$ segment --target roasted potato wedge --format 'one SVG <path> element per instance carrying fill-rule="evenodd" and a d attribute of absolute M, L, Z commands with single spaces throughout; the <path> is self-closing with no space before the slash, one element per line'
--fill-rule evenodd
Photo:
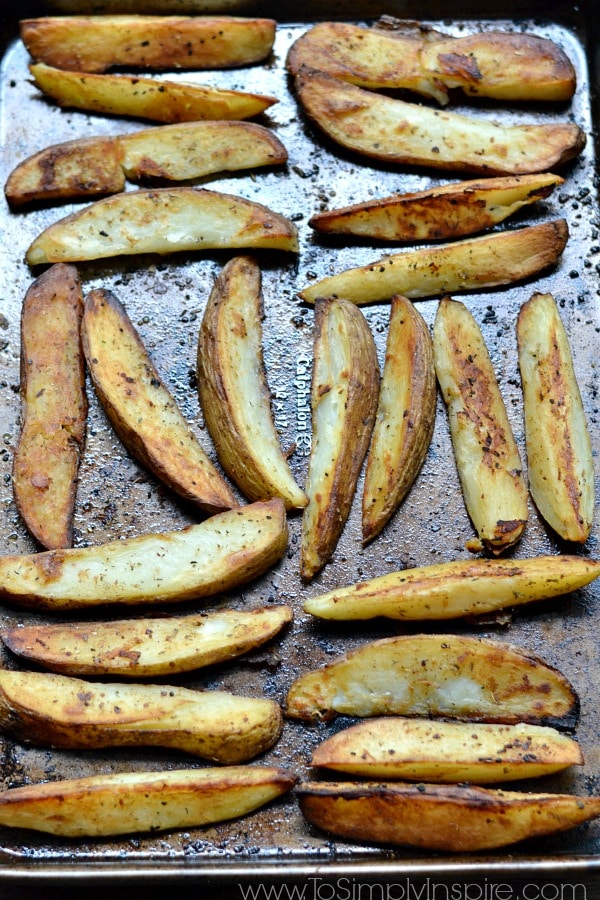
<path fill-rule="evenodd" d="M 524 793 L 458 785 L 375 783 L 308 782 L 297 788 L 303 815 L 313 824 L 329 832 L 353 840 L 412 846 L 432 850 L 465 852 L 503 847 L 523 840 L 567 830 L 600 815 L 600 797 L 583 797 L 564 794 Z"/>
<path fill-rule="evenodd" d="M 275 97 L 236 91 L 225 90 L 193 84 L 121 75 L 103 75 L 67 71 L 38 63 L 29 67 L 37 87 L 63 107 L 87 110 L 97 113 L 147 119 L 167 123 L 174 123 L 207 119 L 246 119 L 258 115 L 278 101 Z"/>
<path fill-rule="evenodd" d="M 552 294 L 535 293 L 521 308 L 517 323 L 519 361 L 523 389 L 529 481 L 531 494 L 542 516 L 562 539 L 584 543 L 590 534 L 594 515 L 594 467 L 590 435 L 575 373 L 567 335 Z"/>
<path fill-rule="evenodd" d="M 384 368 L 380 388 L 377 412 L 367 461 L 362 502 L 362 531 L 364 544 L 375 537 L 389 520 L 407 493 L 421 468 L 429 447 L 434 427 L 436 402 L 436 385 L 432 342 L 427 325 L 410 301 L 400 296 L 394 296 L 392 302 Z"/>
<path fill-rule="evenodd" d="M 21 428 L 13 461 L 13 488 L 16 506 L 30 533 L 47 549 L 71 547 L 73 536 L 73 515 L 80 458 L 84 447 L 87 409 L 83 352 L 80 337 L 80 324 L 83 311 L 83 301 L 79 277 L 74 266 L 56 265 L 44 272 L 28 289 L 21 313 Z"/>
<path fill-rule="evenodd" d="M 410 90 L 428 97 L 434 97 L 443 105 L 447 104 L 449 89 L 460 88 L 468 95 L 514 101 L 566 101 L 572 97 L 576 86 L 575 70 L 564 51 L 552 41 L 528 34 L 493 31 L 453 37 L 410 23 L 396 23 L 387 19 L 371 29 L 340 22 L 322 22 L 313 27 L 292 45 L 287 58 L 287 68 L 294 76 L 306 65 L 365 88 L 398 88 Z"/>
<path fill-rule="evenodd" d="M 83 196 L 93 196 L 121 192 L 125 187 L 125 177 L 122 166 L 122 147 L 118 141 L 110 137 L 94 137 L 75 140 L 49 147 L 24 160 L 10 174 L 5 185 L 5 195 L 10 205 L 16 208 L 35 201 L 51 201 Z"/>
<path fill-rule="evenodd" d="M 449 184 L 422 191 L 394 195 L 320 213 L 309 219 L 309 225 L 319 232 L 350 235 L 386 241 L 451 240 L 489 229 L 522 208 L 548 196 L 556 186 L 565 183 L 561 177 L 550 174 L 507 176 Z"/>
<path fill-rule="evenodd" d="M 376 94 L 314 69 L 303 67 L 295 78 L 297 96 L 305 113 L 328 137 L 343 147 L 359 154 L 387 162 L 426 166 L 438 169 L 466 171 L 487 175 L 525 174 L 550 171 L 576 157 L 585 145 L 585 134 L 579 126 L 569 121 L 550 124 L 506 125 L 479 117 L 471 117 L 435 109 Z"/>
<path fill-rule="evenodd" d="M 583 765 L 583 757 L 580 747 L 573 739 L 551 728 L 524 724 L 509 725 L 481 724 L 475 727 L 470 723 L 389 717 L 361 722 L 337 733 L 317 747 L 313 754 L 311 765 L 362 777 L 443 783 L 495 783 L 548 775 L 574 765 Z"/>
<path fill-rule="evenodd" d="M 130 746 L 156 746 L 184 751 L 215 762 L 234 764 L 250 759 L 273 745 L 281 732 L 282 716 L 278 704 L 273 700 L 238 696 L 222 691 L 197 691 L 179 686 L 95 683 L 57 674 L 3 670 L 0 674 L 0 730 L 21 741 L 41 746 L 70 749 L 89 749 Z"/>
<path fill-rule="evenodd" d="M 513 546 L 521 537 L 528 519 L 527 490 L 520 456 L 483 336 L 473 316 L 464 304 L 445 297 L 439 305 L 434 325 L 433 338 L 435 369 L 448 412 L 452 442 L 465 505 L 482 544 L 493 553 L 498 554 Z"/>
<path fill-rule="evenodd" d="M 230 488 L 214 466 L 177 406 L 174 399 L 153 364 L 138 334 L 121 303 L 111 292 L 99 289 L 90 292 L 86 297 L 82 325 L 82 341 L 89 371 L 96 391 L 115 431 L 132 455 L 183 498 L 197 505 L 208 514 L 213 514 L 239 505 Z"/>
<path fill-rule="evenodd" d="M 143 678 L 175 674 L 230 660 L 255 648 L 274 637 L 293 617 L 289 606 L 273 606 L 247 612 L 227 610 L 178 617 L 140 618 L 112 621 L 24 625 L 5 629 L 0 634 L 5 646 L 18 656 L 61 674 L 92 676 L 115 675 L 121 678 Z"/>
<path fill-rule="evenodd" d="M 117 15 L 113 16 L 57 16 L 21 20 L 20 37 L 33 58 L 60 69 L 101 73 L 114 66 L 125 66 L 129 68 L 188 69 L 215 69 L 249 65 L 263 60 L 272 51 L 276 21 L 269 19 L 222 16 L 168 16 Z"/>
<path fill-rule="evenodd" d="M 254 123 L 231 121 L 202 121 L 162 126 L 121 136 L 85 138 L 52 146 L 23 161 L 10 174 L 5 186 L 6 199 L 15 208 L 40 199 L 46 201 L 122 192 L 125 186 L 125 176 L 134 181 L 149 178 L 176 180 L 194 179 L 224 171 L 233 171 L 283 163 L 287 158 L 287 151 L 270 130 Z"/>
<path fill-rule="evenodd" d="M 310 579 L 322 568 L 334 551 L 350 510 L 359 474 L 368 446 L 375 419 L 379 384 L 379 368 L 374 340 L 365 318 L 355 306 L 344 299 L 329 299 L 318 300 L 316 305 L 311 402 L 313 425 L 312 443 L 306 490 L 309 501 L 303 516 L 302 527 L 300 572 L 303 578 Z"/>
<path fill-rule="evenodd" d="M 124 193 L 105 198 L 50 225 L 36 238 L 27 251 L 26 260 L 31 266 L 53 262 L 67 262 L 145 253 L 169 254 L 174 252 L 249 247 L 297 251 L 297 230 L 289 220 L 260 204 L 236 196 L 188 187 L 176 187 Z"/>
<path fill-rule="evenodd" d="M 361 620 L 384 616 L 392 619 L 407 620 L 450 619 L 463 616 L 478 615 L 566 594 L 587 585 L 600 576 L 600 562 L 581 556 L 560 555 L 514 560 L 483 559 L 461 560 L 397 571 L 344 588 L 335 589 L 321 596 L 307 599 L 304 604 L 305 611 L 319 618 L 337 620 Z"/>
<path fill-rule="evenodd" d="M 66 837 L 100 837 L 138 832 L 154 833 L 161 830 L 190 828 L 246 815 L 291 789 L 297 779 L 283 768 L 244 765 L 219 768 L 189 769 L 149 772 L 127 772 L 28 785 L 0 792 L 0 824 L 6 827 L 25 828 Z"/>
<path fill-rule="evenodd" d="M 288 463 L 282 452 L 270 409 L 270 396 L 263 363 L 261 318 L 262 314 L 261 279 L 259 267 L 253 259 L 241 255 L 229 261 L 217 279 L 206 306 L 199 337 L 197 363 L 199 394 L 205 421 L 223 467 L 229 476 L 249 499 L 257 501 L 279 496 L 289 509 L 306 507 L 307 497 L 296 484 Z"/>
<path fill-rule="evenodd" d="M 60 610 L 80 609 L 102 604 L 148 604 L 196 599 L 231 589 L 263 573 L 283 555 L 287 545 L 287 524 L 283 502 L 278 499 L 215 515 L 203 523 L 180 530 L 113 541 L 97 547 L 76 548 L 28 555 L 0 557 L 0 598 L 4 601 L 37 609 Z"/>
<path fill-rule="evenodd" d="M 318 297 L 339 296 L 360 305 L 388 300 L 396 293 L 411 299 L 430 297 L 451 292 L 474 290 L 510 284 L 526 279 L 555 264 L 562 254 L 569 236 L 566 220 L 559 219 L 537 225 L 434 246 L 414 249 L 386 256 L 372 263 L 323 278 L 302 290 L 299 295 L 303 301 L 313 303 Z"/>
<path fill-rule="evenodd" d="M 507 723 L 523 722 L 569 728 L 577 721 L 579 703 L 575 691 L 564 676 L 537 657 L 508 644 L 486 639 L 452 635 L 410 635 L 374 641 L 342 656 L 320 669 L 298 678 L 289 690 L 286 708 L 287 716 L 311 721 L 328 720 L 339 714 L 364 717 L 384 715 L 439 716 L 474 721 Z"/>

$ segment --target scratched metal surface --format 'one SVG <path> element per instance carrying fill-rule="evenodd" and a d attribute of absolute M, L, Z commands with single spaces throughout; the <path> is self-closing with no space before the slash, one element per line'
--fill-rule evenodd
<path fill-rule="evenodd" d="M 298 223 L 301 245 L 300 256 L 257 253 L 263 271 L 265 356 L 277 425 L 284 448 L 296 447 L 290 462 L 299 481 L 304 483 L 310 444 L 309 398 L 313 312 L 297 300 L 295 292 L 317 277 L 379 258 L 385 248 L 314 238 L 306 222 L 315 211 L 397 191 L 420 189 L 446 180 L 435 172 L 381 166 L 335 149 L 305 121 L 293 98 L 283 66 L 287 49 L 311 21 L 308 7 L 300 13 L 282 6 L 274 55 L 268 63 L 244 70 L 170 75 L 178 80 L 270 93 L 281 100 L 260 121 L 273 127 L 289 151 L 289 164 L 280 169 L 206 179 L 207 186 L 268 204 Z M 71 841 L 0 829 L 0 877 L 20 872 L 59 872 L 76 877 L 85 865 L 109 875 L 146 871 L 151 860 L 152 875 L 200 872 L 225 881 L 245 875 L 344 871 L 369 872 L 491 871 L 490 866 L 506 871 L 549 863 L 564 866 L 579 860 L 594 867 L 600 851 L 600 823 L 517 848 L 508 855 L 444 858 L 335 841 L 305 824 L 292 794 L 251 817 L 210 828 L 102 841 Z M 298 573 L 299 517 L 291 517 L 289 552 L 270 573 L 237 593 L 182 607 L 180 612 L 229 606 L 249 609 L 268 603 L 290 603 L 295 609 L 295 622 L 285 635 L 241 662 L 180 678 L 180 683 L 199 688 L 217 687 L 283 701 L 293 678 L 369 638 L 401 633 L 403 626 L 391 623 L 336 627 L 314 624 L 301 612 L 302 599 L 339 585 L 404 567 L 468 557 L 464 544 L 473 534 L 458 487 L 444 408 L 439 400 L 435 433 L 424 468 L 406 501 L 382 535 L 363 551 L 360 542 L 360 484 L 350 519 L 331 562 L 310 586 L 302 585 Z M 591 136 L 584 154 L 566 170 L 566 183 L 554 196 L 504 225 L 509 228 L 565 216 L 572 235 L 558 268 L 527 284 L 464 297 L 483 329 L 520 448 L 524 454 L 521 392 L 516 358 L 515 323 L 519 306 L 536 290 L 554 292 L 569 333 L 597 457 L 600 446 L 598 371 L 600 224 L 596 201 L 592 92 L 588 78 L 592 21 L 582 13 L 561 19 L 548 6 L 545 18 L 518 22 L 506 15 L 462 22 L 451 18 L 452 8 L 464 16 L 464 6 L 447 3 L 443 20 L 428 19 L 443 30 L 458 34 L 481 27 L 523 28 L 559 41 L 577 67 L 579 87 L 572 104 L 545 109 L 478 104 L 454 108 L 508 122 L 547 121 L 571 116 Z M 206 448 L 213 453 L 201 418 L 195 384 L 197 330 L 214 277 L 233 252 L 150 256 L 80 264 L 84 289 L 111 288 L 125 305 L 165 379 Z M 580 693 L 583 711 L 577 733 L 587 761 L 582 769 L 545 781 L 546 787 L 586 794 L 600 790 L 599 698 L 600 662 L 595 628 L 600 591 L 593 586 L 569 598 L 518 612 L 509 626 L 452 624 L 428 629 L 483 634 L 536 651 L 565 672 Z M 192 513 L 132 460 L 112 432 L 88 382 L 90 413 L 76 506 L 76 544 L 80 546 L 180 526 L 195 520 Z M 23 259 L 28 244 L 50 222 L 79 207 L 75 203 L 12 214 L 2 198 L 0 232 L 0 553 L 11 554 L 36 550 L 15 509 L 11 486 L 11 461 L 19 425 L 19 315 L 23 297 L 34 276 Z M 27 54 L 16 38 L 14 23 L 7 22 L 1 74 L 0 181 L 22 159 L 49 144 L 86 135 L 120 133 L 148 126 L 143 123 L 61 110 L 44 100 L 28 81 Z M 0 787 L 97 773 L 203 765 L 193 759 L 154 751 L 79 753 L 33 748 L 0 737 Z M 335 725 L 314 727 L 287 722 L 280 742 L 260 761 L 285 766 L 306 778 L 311 747 L 349 721 L 341 719 Z M 515 557 L 566 550 L 544 527 L 532 505 L 530 522 Z M 382 303 L 364 309 L 382 356 L 389 308 Z M 412 15 L 404 3 L 384 7 L 371 3 L 353 16 L 359 22 L 380 11 Z M 44 619 L 15 609 L 0 608 L 0 625 Z M 582 553 L 598 556 L 599 522 Z M 422 315 L 432 323 L 438 301 L 420 301 Z M 82 6 L 57 0 L 51 5 L 57 12 Z M 20 665 L 4 651 L 0 664 L 14 668 Z M 351 18 L 347 10 L 331 10 L 326 15 Z M 99 8 L 127 8 L 107 0 Z"/>

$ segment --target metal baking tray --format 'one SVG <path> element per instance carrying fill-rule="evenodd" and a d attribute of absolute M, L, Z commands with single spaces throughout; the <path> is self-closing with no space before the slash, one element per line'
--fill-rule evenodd
<path fill-rule="evenodd" d="M 263 271 L 265 356 L 276 422 L 298 480 L 304 482 L 310 443 L 309 393 L 313 312 L 296 298 L 296 291 L 315 277 L 380 258 L 386 247 L 315 238 L 306 224 L 311 212 L 446 181 L 441 172 L 377 165 L 335 148 L 307 123 L 296 104 L 283 66 L 288 46 L 314 20 L 333 18 L 365 23 L 383 13 L 428 22 L 451 34 L 492 27 L 532 31 L 560 42 L 578 69 L 578 89 L 572 103 L 547 108 L 458 102 L 455 109 L 513 122 L 573 117 L 589 134 L 585 153 L 566 170 L 566 183 L 551 198 L 504 224 L 507 229 L 564 215 L 572 234 L 559 267 L 532 282 L 508 288 L 468 294 L 465 299 L 484 331 L 518 442 L 524 453 L 521 391 L 516 356 L 515 323 L 519 307 L 536 289 L 555 293 L 569 334 L 597 457 L 600 450 L 598 383 L 600 236 L 594 140 L 598 127 L 597 64 L 600 53 L 594 0 L 577 4 L 531 0 L 525 18 L 516 0 L 477 3 L 446 0 L 329 3 L 284 1 L 277 4 L 221 3 L 225 12 L 271 14 L 279 23 L 274 54 L 267 64 L 228 72 L 176 73 L 174 79 L 274 94 L 281 100 L 260 121 L 273 127 L 289 151 L 289 163 L 280 169 L 207 179 L 210 187 L 261 201 L 296 221 L 302 238 L 300 255 L 257 253 Z M 202 876 L 204 884 L 232 885 L 246 881 L 351 878 L 398 882 L 400 877 L 470 879 L 547 876 L 595 879 L 600 869 L 600 822 L 557 837 L 523 844 L 504 853 L 452 857 L 336 841 L 306 824 L 292 794 L 252 816 L 215 827 L 114 840 L 68 840 L 0 829 L 0 884 L 53 879 L 185 881 Z M 273 697 L 282 703 L 293 678 L 366 640 L 420 628 L 391 623 L 328 626 L 314 623 L 302 612 L 303 597 L 394 569 L 466 557 L 465 543 L 473 534 L 462 500 L 452 456 L 445 411 L 440 400 L 434 438 L 423 470 L 405 502 L 381 536 L 363 550 L 359 530 L 359 494 L 332 561 L 310 585 L 302 585 L 298 572 L 300 517 L 290 517 L 290 548 L 283 561 L 264 577 L 237 592 L 180 608 L 182 612 L 228 606 L 250 609 L 268 603 L 290 603 L 295 609 L 295 621 L 284 636 L 237 663 L 179 678 L 182 684 Z M 80 264 L 84 288 L 108 287 L 122 300 L 180 405 L 207 447 L 195 386 L 196 339 L 204 307 L 215 276 L 233 252 L 133 257 Z M 564 599 L 514 613 L 511 622 L 448 623 L 426 629 L 488 635 L 537 652 L 566 673 L 580 693 L 582 710 L 577 733 L 586 757 L 585 767 L 544 781 L 546 788 L 585 794 L 600 791 L 600 650 L 596 625 L 600 592 L 598 584 Z M 130 458 L 111 430 L 89 384 L 90 409 L 87 442 L 78 489 L 75 528 L 78 546 L 182 525 L 195 520 L 193 514 Z M 28 244 L 48 223 L 79 207 L 77 203 L 13 213 L 0 200 L 0 553 L 13 554 L 36 550 L 14 508 L 10 467 L 19 424 L 19 316 L 23 297 L 34 276 L 23 259 Z M 147 124 L 59 109 L 41 97 L 28 79 L 27 54 L 17 38 L 17 13 L 13 10 L 3 22 L 0 109 L 0 181 L 23 158 L 46 145 L 80 136 L 138 130 Z M 162 752 L 70 752 L 33 748 L 0 737 L 0 788 L 103 772 L 203 765 L 195 760 Z M 287 721 L 281 741 L 262 759 L 308 777 L 311 748 L 350 720 L 340 719 L 333 725 L 311 727 Z M 564 552 L 567 548 L 545 529 L 532 505 L 530 523 L 514 556 Z M 19 14 L 132 10 L 129 2 L 57 0 L 46 5 L 21 6 Z M 390 310 L 383 304 L 363 308 L 382 355 Z M 213 3 L 163 3 L 134 4 L 136 11 L 214 12 Z M 0 625 L 44 618 L 12 608 L 0 608 Z M 598 557 L 599 522 L 581 553 Z M 431 324 L 438 301 L 427 299 L 418 307 Z M 19 666 L 4 650 L 0 665 Z"/>

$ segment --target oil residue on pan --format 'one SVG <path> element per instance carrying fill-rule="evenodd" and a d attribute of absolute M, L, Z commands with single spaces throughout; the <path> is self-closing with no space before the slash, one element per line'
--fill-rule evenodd
<path fill-rule="evenodd" d="M 350 517 L 331 560 L 310 584 L 299 576 L 301 515 L 290 514 L 288 552 L 267 574 L 240 589 L 169 612 L 192 612 L 224 608 L 251 609 L 270 604 L 291 604 L 295 621 L 282 635 L 242 660 L 176 679 L 183 685 L 272 698 L 283 704 L 293 679 L 370 639 L 408 632 L 444 630 L 504 639 L 537 653 L 564 672 L 580 694 L 582 713 L 577 733 L 586 761 L 584 768 L 544 781 L 544 789 L 586 794 L 595 793 L 600 775 L 598 753 L 597 654 L 592 620 L 598 587 L 500 619 L 424 626 L 377 621 L 366 626 L 320 624 L 302 611 L 303 599 L 393 570 L 469 557 L 464 545 L 475 535 L 466 513 L 455 468 L 444 406 L 438 395 L 435 432 L 425 463 L 407 498 L 380 535 L 363 548 L 360 521 L 361 475 Z M 290 154 L 287 165 L 204 178 L 201 185 L 264 204 L 293 221 L 299 229 L 300 253 L 256 252 L 262 272 L 264 303 L 264 354 L 276 426 L 298 484 L 305 484 L 310 447 L 310 382 L 312 366 L 313 308 L 298 298 L 298 291 L 328 276 L 399 250 L 367 240 L 318 236 L 306 224 L 314 214 L 394 193 L 423 190 L 454 179 L 439 171 L 370 160 L 338 147 L 307 120 L 297 105 L 284 65 L 289 47 L 310 25 L 279 24 L 270 62 L 242 70 L 168 74 L 170 79 L 271 95 L 280 100 L 258 119 L 273 129 Z M 561 172 L 566 182 L 545 200 L 521 211 L 498 231 L 565 218 L 571 235 L 559 265 L 520 285 L 466 293 L 463 299 L 482 328 L 520 451 L 524 458 L 524 426 L 515 332 L 518 310 L 534 291 L 554 293 L 570 339 L 595 453 L 600 451 L 597 405 L 597 346 L 600 323 L 597 290 L 598 233 L 592 140 L 579 157 Z M 196 350 L 199 327 L 214 279 L 236 251 L 208 251 L 164 256 L 125 257 L 78 264 L 85 292 L 106 288 L 118 296 L 175 399 L 212 459 L 216 460 L 197 402 Z M 252 816 L 213 827 L 112 841 L 78 841 L 77 860 L 144 862 L 149 859 L 216 867 L 224 876 L 249 863 L 384 863 L 392 851 L 332 839 L 306 823 L 292 794 Z M 84 546 L 175 528 L 197 521 L 197 514 L 137 464 L 118 441 L 88 382 L 89 412 L 86 448 L 80 471 L 75 514 L 75 545 Z M 0 279 L 0 427 L 2 435 L 0 545 L 4 556 L 36 550 L 15 509 L 11 483 L 12 457 L 19 430 L 19 323 L 22 300 L 35 275 L 23 260 L 29 243 L 58 217 L 82 208 L 78 202 L 12 213 L 5 203 L 1 226 L 4 251 Z M 3 182 L 18 162 L 49 145 L 85 136 L 122 134 L 148 127 L 147 123 L 59 109 L 40 95 L 29 79 L 27 52 L 17 39 L 7 47 L 2 68 L 0 176 Z M 86 775 L 185 766 L 187 759 L 162 751 L 48 751 L 1 738 L 2 787 Z M 453 99 L 452 110 L 507 123 L 574 121 L 590 136 L 593 128 L 585 49 L 576 33 L 558 24 L 519 21 L 518 28 L 558 41 L 577 68 L 578 87 L 572 102 L 547 106 Z M 259 762 L 284 766 L 303 779 L 309 778 L 311 749 L 349 720 L 311 727 L 289 720 L 278 743 Z M 3 829 L 0 844 L 4 853 L 16 859 L 65 861 L 74 851 L 71 843 Z M 597 854 L 597 825 L 535 844 L 536 855 Z M 569 550 L 549 532 L 530 503 L 530 521 L 514 555 L 520 558 Z M 388 327 L 389 303 L 377 303 L 363 307 L 382 365 Z M 512 21 L 457 22 L 432 23 L 444 32 L 459 35 L 493 27 L 516 29 Z M 1 627 L 57 618 L 6 607 L 0 611 Z M 418 301 L 419 310 L 431 328 L 439 302 L 435 298 Z M 582 553 L 598 556 L 597 521 Z M 413 859 L 414 853 L 398 849 L 391 856 L 399 861 Z M 3 650 L 3 666 L 18 667 L 15 657 Z M 86 612 L 77 618 L 109 617 L 106 612 Z M 529 850 L 515 849 L 526 860 Z"/>

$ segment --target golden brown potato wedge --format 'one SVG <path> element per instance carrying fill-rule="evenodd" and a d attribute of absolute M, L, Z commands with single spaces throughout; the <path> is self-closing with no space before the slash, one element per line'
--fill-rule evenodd
<path fill-rule="evenodd" d="M 460 785 L 412 784 L 373 782 L 359 784 L 332 782 L 308 782 L 297 788 L 303 814 L 311 823 L 329 832 L 354 840 L 412 846 L 432 850 L 466 852 L 506 846 L 527 839 L 567 830 L 600 815 L 600 797 L 585 797 L 563 794 L 512 792 Z"/>
<path fill-rule="evenodd" d="M 359 474 L 368 446 L 375 419 L 379 384 L 379 368 L 374 340 L 366 320 L 358 308 L 344 299 L 329 299 L 317 300 L 316 309 L 311 400 L 313 432 L 306 491 L 309 501 L 303 516 L 301 547 L 301 576 L 309 580 L 322 568 L 334 551 L 350 510 Z"/>
<path fill-rule="evenodd" d="M 149 772 L 127 772 L 28 785 L 0 792 L 0 824 L 6 827 L 24 828 L 67 837 L 95 837 L 196 827 L 246 815 L 291 789 L 297 779 L 283 768 L 244 765 L 219 768 L 189 769 Z"/>
<path fill-rule="evenodd" d="M 489 559 L 461 560 L 397 571 L 344 588 L 339 588 L 320 596 L 307 599 L 304 604 L 305 611 L 319 618 L 337 620 L 362 620 L 381 616 L 402 620 L 423 620 L 446 619 L 492 612 L 569 593 L 587 585 L 600 576 L 600 562 L 581 556 L 558 555 L 509 560 Z"/>
<path fill-rule="evenodd" d="M 496 783 L 543 776 L 560 771 L 570 766 L 584 764 L 580 746 L 571 738 L 549 727 L 521 724 L 509 725 L 464 723 L 390 717 L 361 722 L 339 732 L 319 745 L 313 753 L 311 765 L 372 779 L 387 779 L 443 783 Z"/>
<path fill-rule="evenodd" d="M 537 657 L 509 644 L 481 638 L 436 634 L 432 635 L 399 636 L 371 642 L 338 658 L 322 668 L 298 678 L 289 690 L 286 711 L 289 717 L 314 721 L 331 719 L 337 714 L 365 717 L 382 715 L 439 716 L 474 721 L 506 723 L 523 722 L 569 728 L 577 721 L 579 702 L 573 688 L 564 676 Z"/>
<path fill-rule="evenodd" d="M 39 63 L 28 67 L 38 88 L 62 107 L 82 109 L 105 114 L 147 119 L 167 123 L 172 123 L 210 119 L 246 119 L 258 115 L 278 101 L 275 97 L 237 91 L 225 90 L 188 83 L 149 79 L 125 75 L 103 75 L 66 71 Z"/>
<path fill-rule="evenodd" d="M 36 609 L 61 610 L 79 609 L 102 604 L 148 604 L 188 600 L 212 595 L 236 587 L 263 573 L 283 555 L 287 545 L 287 524 L 283 502 L 277 499 L 264 503 L 257 503 L 216 515 L 202 523 L 179 531 L 143 535 L 125 540 L 116 540 L 97 547 L 76 548 L 21 556 L 0 557 L 0 599 Z"/>
<path fill-rule="evenodd" d="M 564 51 L 552 41 L 529 34 L 492 31 L 452 37 L 412 23 L 396 22 L 386 17 L 371 29 L 340 22 L 322 22 L 313 27 L 294 43 L 287 57 L 287 68 L 294 76 L 306 65 L 365 88 L 402 88 L 435 98 L 443 105 L 447 104 L 449 89 L 460 88 L 468 95 L 515 101 L 564 101 L 572 98 L 576 85 L 575 71 Z"/>
<path fill-rule="evenodd" d="M 309 221 L 309 225 L 319 232 L 351 235 L 366 238 L 391 241 L 451 240 L 489 229 L 522 208 L 548 196 L 556 186 L 564 183 L 564 179 L 551 174 L 508 176 L 449 184 L 422 191 L 393 195 L 314 215 Z"/>
<path fill-rule="evenodd" d="M 584 543 L 590 534 L 594 515 L 594 467 L 590 436 L 566 332 L 552 294 L 536 293 L 520 310 L 517 323 L 519 358 L 523 391 L 529 478 L 532 497 L 545 520 L 562 539 Z"/>
<path fill-rule="evenodd" d="M 122 146 L 112 137 L 95 137 L 80 139 L 52 146 L 24 160 L 10 174 L 5 185 L 5 196 L 12 207 L 20 207 L 33 201 L 50 201 L 82 196 L 92 196 L 123 191 L 125 187 L 125 178 L 122 166 Z"/>
<path fill-rule="evenodd" d="M 240 256 L 229 261 L 217 279 L 206 306 L 199 337 L 197 363 L 199 395 L 205 420 L 223 468 L 244 494 L 251 500 L 262 500 L 279 496 L 289 509 L 306 507 L 307 497 L 296 484 L 287 460 L 282 452 L 272 416 L 262 352 L 262 306 L 260 269 L 252 257 Z"/>
<path fill-rule="evenodd" d="M 289 606 L 273 606 L 247 612 L 227 610 L 178 617 L 142 618 L 108 621 L 27 625 L 4 629 L 0 635 L 5 645 L 18 656 L 61 674 L 92 676 L 115 675 L 121 678 L 145 678 L 185 672 L 226 661 L 248 652 L 274 637 L 293 617 Z"/>
<path fill-rule="evenodd" d="M 566 220 L 560 219 L 537 225 L 434 246 L 408 250 L 386 256 L 372 263 L 323 278 L 298 293 L 302 300 L 312 303 L 319 297 L 340 296 L 360 305 L 389 299 L 396 293 L 411 299 L 416 299 L 454 292 L 501 286 L 524 280 L 551 266 L 555 265 L 564 250 L 569 235 Z"/>
<path fill-rule="evenodd" d="M 22 308 L 21 323 L 21 429 L 13 461 L 13 488 L 16 506 L 30 533 L 47 549 L 71 547 L 73 536 L 73 515 L 80 458 L 83 450 L 87 412 L 84 360 L 80 337 L 80 324 L 83 311 L 83 301 L 78 273 L 74 266 L 56 265 L 47 270 L 28 289 Z"/>
<path fill-rule="evenodd" d="M 0 730 L 21 741 L 41 746 L 70 749 L 89 749 L 130 746 L 156 746 L 184 751 L 214 762 L 233 764 L 250 759 L 274 744 L 281 731 L 281 710 L 276 702 L 268 699 L 238 696 L 222 691 L 198 691 L 178 686 L 94 683 L 57 674 L 3 670 L 0 674 Z"/>
<path fill-rule="evenodd" d="M 579 126 L 568 121 L 550 124 L 506 125 L 484 118 L 467 116 L 439 110 L 380 95 L 355 86 L 320 71 L 303 67 L 298 74 L 295 81 L 298 98 L 307 115 L 328 137 L 345 148 L 368 157 L 390 162 L 472 172 L 486 175 L 521 174 L 550 171 L 576 157 L 585 145 L 585 134 Z"/>
<path fill-rule="evenodd" d="M 25 19 L 20 22 L 20 36 L 32 57 L 56 68 L 87 72 L 103 72 L 113 66 L 126 66 L 130 68 L 187 69 L 215 69 L 249 65 L 261 61 L 272 51 L 276 22 L 270 19 L 223 16 L 168 16 L 116 15 L 112 16 L 61 16 Z"/>
<path fill-rule="evenodd" d="M 528 519 L 527 490 L 520 456 L 483 336 L 473 316 L 464 304 L 445 297 L 439 305 L 434 325 L 433 340 L 436 373 L 448 412 L 454 454 L 466 507 L 481 542 L 492 553 L 500 553 L 514 545 L 521 537 Z"/>
<path fill-rule="evenodd" d="M 145 253 L 167 254 L 175 252 L 249 247 L 297 251 L 297 229 L 289 220 L 262 205 L 236 196 L 188 187 L 175 187 L 124 193 L 105 198 L 50 225 L 36 238 L 27 251 L 27 261 L 31 266 L 53 262 L 67 262 Z"/>
<path fill-rule="evenodd" d="M 362 504 L 362 530 L 364 543 L 376 537 L 398 507 L 420 471 L 429 447 L 434 427 L 436 402 L 436 385 L 432 342 L 427 325 L 410 301 L 397 295 L 392 302 L 384 368 L 379 394 L 377 413 L 366 468 Z"/>
<path fill-rule="evenodd" d="M 39 152 L 20 163 L 9 176 L 5 188 L 6 199 L 15 208 L 33 201 L 62 199 L 122 192 L 125 186 L 125 176 L 134 181 L 149 178 L 176 180 L 194 179 L 224 171 L 233 171 L 283 163 L 287 158 L 287 152 L 281 143 L 269 129 L 253 123 L 223 120 L 192 122 L 162 126 L 121 136 L 86 138 L 55 145 Z"/>
<path fill-rule="evenodd" d="M 82 341 L 89 371 L 97 394 L 115 431 L 131 454 L 174 491 L 210 515 L 239 505 L 230 488 L 212 463 L 177 406 L 174 399 L 153 364 L 138 334 L 121 303 L 111 292 L 99 289 L 90 292 L 86 297 L 82 325 Z"/>

